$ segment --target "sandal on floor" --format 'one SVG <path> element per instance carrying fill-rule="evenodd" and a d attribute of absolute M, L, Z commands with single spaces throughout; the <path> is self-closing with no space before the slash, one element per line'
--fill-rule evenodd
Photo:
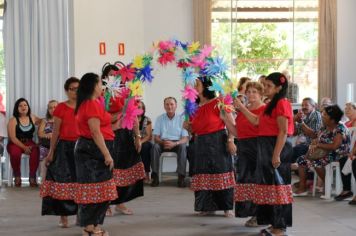
<path fill-rule="evenodd" d="M 69 228 L 68 220 L 67 218 L 64 222 L 61 218 L 60 221 L 58 224 L 59 227 L 64 228 Z"/>
<path fill-rule="evenodd" d="M 81 235 L 86 236 L 109 236 L 109 233 L 106 231 L 101 229 L 101 230 L 92 231 L 88 231 L 85 229 L 83 229 L 83 234 Z"/>
<path fill-rule="evenodd" d="M 215 211 L 200 211 L 202 212 L 198 212 L 197 215 L 200 216 L 211 216 L 215 215 Z"/>
<path fill-rule="evenodd" d="M 224 211 L 224 215 L 226 218 L 230 218 L 234 217 L 234 215 L 231 210 L 226 210 L 228 211 Z"/>
<path fill-rule="evenodd" d="M 35 178 L 31 178 L 29 179 L 30 187 L 38 187 L 38 185 Z"/>
<path fill-rule="evenodd" d="M 245 227 L 258 227 L 257 220 L 258 219 L 254 216 L 255 217 L 251 217 L 247 222 L 246 220 Z"/>
<path fill-rule="evenodd" d="M 114 216 L 113 215 L 112 211 L 110 207 L 108 207 L 107 212 L 106 210 L 105 216 L 110 217 Z"/>
<path fill-rule="evenodd" d="M 275 234 L 271 232 L 271 231 L 267 229 L 264 229 L 260 231 L 261 234 L 259 235 L 264 236 L 286 236 L 288 235 L 284 232 L 279 233 L 281 234 Z"/>
<path fill-rule="evenodd" d="M 15 182 L 14 180 L 15 187 L 21 187 L 21 177 L 15 177 Z"/>
<path fill-rule="evenodd" d="M 115 208 L 116 211 L 124 215 L 133 215 L 133 211 L 131 209 L 127 208 L 123 209 L 117 206 Z"/>

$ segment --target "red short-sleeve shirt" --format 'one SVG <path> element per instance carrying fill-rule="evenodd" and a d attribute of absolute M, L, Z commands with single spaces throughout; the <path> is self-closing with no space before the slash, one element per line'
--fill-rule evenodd
<path fill-rule="evenodd" d="M 208 103 L 201 106 L 198 109 L 194 115 L 191 119 L 192 130 L 194 134 L 201 135 L 216 132 L 225 128 L 225 124 L 224 123 L 220 118 L 220 112 L 217 106 L 216 106 L 218 102 L 218 99 L 214 99 Z"/>
<path fill-rule="evenodd" d="M 258 136 L 259 129 L 258 126 L 253 125 L 251 122 L 249 122 L 245 115 L 241 112 L 239 112 L 235 120 L 236 121 L 237 137 L 238 139 L 242 139 L 253 138 Z M 265 107 L 265 105 L 262 105 L 262 106 L 256 109 L 249 111 L 258 116 L 264 111 Z"/>
<path fill-rule="evenodd" d="M 76 122 L 78 126 L 79 131 L 79 135 L 86 138 L 92 138 L 92 137 L 89 126 L 88 121 L 91 118 L 98 118 L 100 121 L 100 130 L 105 140 L 113 140 L 114 138 L 114 134 L 112 130 L 111 123 L 111 117 L 109 113 L 105 111 L 105 110 L 100 104 L 98 100 L 88 100 L 83 102 L 80 106 L 76 116 Z"/>
<path fill-rule="evenodd" d="M 58 118 L 61 119 L 61 126 L 59 132 L 59 139 L 64 140 L 71 141 L 75 141 L 78 139 L 79 135 L 78 127 L 77 126 L 75 120 L 74 108 L 69 107 L 65 102 L 63 102 L 58 104 L 53 114 L 53 116 Z"/>
<path fill-rule="evenodd" d="M 292 108 L 290 103 L 287 99 L 283 98 L 285 99 L 280 99 L 277 103 L 276 107 L 273 110 L 271 116 L 265 115 L 263 110 L 261 114 L 260 113 L 259 120 L 259 130 L 258 135 L 261 136 L 277 136 L 279 132 L 279 130 L 277 122 L 277 117 L 279 116 L 283 116 L 287 118 L 288 120 L 288 127 L 287 134 L 289 135 L 293 135 L 294 131 L 293 114 Z M 268 105 L 264 108 L 266 109 Z"/>

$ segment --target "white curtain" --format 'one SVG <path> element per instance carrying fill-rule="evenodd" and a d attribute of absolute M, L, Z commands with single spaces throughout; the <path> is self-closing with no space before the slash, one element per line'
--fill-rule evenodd
<path fill-rule="evenodd" d="M 23 97 L 29 101 L 33 113 L 41 117 L 45 116 L 47 102 L 52 99 L 63 100 L 65 97 L 63 86 L 64 82 L 69 76 L 69 14 L 70 0 L 57 0 L 53 1 L 45 0 L 8 0 L 4 15 L 4 26 L 3 30 L 4 38 L 5 65 L 7 89 L 7 116 L 10 117 L 13 111 L 13 105 L 18 98 Z"/>

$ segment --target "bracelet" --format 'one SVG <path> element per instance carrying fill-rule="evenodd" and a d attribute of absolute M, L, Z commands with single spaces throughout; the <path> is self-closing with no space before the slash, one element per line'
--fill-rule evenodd
<path fill-rule="evenodd" d="M 134 135 L 139 138 L 143 137 L 139 134 Z"/>

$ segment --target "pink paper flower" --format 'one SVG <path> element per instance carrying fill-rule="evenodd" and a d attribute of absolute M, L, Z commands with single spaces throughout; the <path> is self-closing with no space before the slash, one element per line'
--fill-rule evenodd
<path fill-rule="evenodd" d="M 196 102 L 195 101 L 198 95 L 198 93 L 191 85 L 187 85 L 183 91 L 182 92 L 184 98 L 187 99 L 192 102 Z"/>
<path fill-rule="evenodd" d="M 204 68 L 206 64 L 205 59 L 206 58 L 202 55 L 200 54 L 197 56 L 192 57 L 191 61 L 191 65 L 196 67 L 200 67 L 202 69 Z"/>
<path fill-rule="evenodd" d="M 135 100 L 135 98 L 130 98 L 127 104 L 126 108 L 123 113 L 123 118 L 121 124 L 122 128 L 126 128 L 130 130 L 132 130 L 134 125 L 134 123 L 137 118 L 137 116 L 142 114 L 143 112 L 143 110 L 139 109 Z"/>
<path fill-rule="evenodd" d="M 170 62 L 174 61 L 175 59 L 174 53 L 170 51 L 169 52 L 163 53 L 159 59 L 158 58 L 158 62 L 162 65 L 166 65 Z"/>
<path fill-rule="evenodd" d="M 160 46 L 158 47 L 162 50 L 169 50 L 173 48 L 174 48 L 175 45 L 174 42 L 170 41 L 160 41 L 158 46 Z"/>

